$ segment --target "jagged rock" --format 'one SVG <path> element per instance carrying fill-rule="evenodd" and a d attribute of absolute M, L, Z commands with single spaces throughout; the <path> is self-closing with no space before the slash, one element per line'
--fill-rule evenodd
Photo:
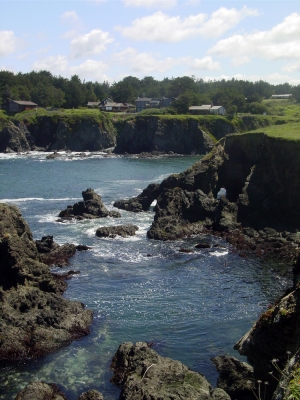
<path fill-rule="evenodd" d="M 148 210 L 154 200 L 158 197 L 159 191 L 159 184 L 150 184 L 147 188 L 142 191 L 137 197 L 125 200 L 119 200 L 114 203 L 114 207 L 115 207 L 129 211 L 135 212 L 139 212 Z"/>
<path fill-rule="evenodd" d="M 101 227 L 96 230 L 96 236 L 101 237 L 108 237 L 113 238 L 118 235 L 124 238 L 125 238 L 129 236 L 134 236 L 136 231 L 139 229 L 138 226 L 132 224 L 128 224 L 126 225 L 122 225 L 107 227 Z"/>
<path fill-rule="evenodd" d="M 134 345 L 129 342 L 120 345 L 113 359 L 111 367 L 114 373 L 112 380 L 113 383 L 122 387 L 120 399 L 125 400 L 140 400 L 145 399 L 158 400 L 163 399 L 182 400 L 193 399 L 202 400 L 221 399 L 228 400 L 228 395 L 220 389 L 216 392 L 216 397 L 214 397 L 214 391 L 211 386 L 202 374 L 188 369 L 183 363 L 164 357 L 160 356 L 144 342 L 139 342 Z"/>
<path fill-rule="evenodd" d="M 72 244 L 59 245 L 53 241 L 53 236 L 47 235 L 49 236 L 45 236 L 40 240 L 35 241 L 38 252 L 39 252 L 41 261 L 46 264 L 50 266 L 54 265 L 62 267 L 69 264 L 69 258 L 75 254 L 76 250 L 76 246 Z"/>
<path fill-rule="evenodd" d="M 256 378 L 270 383 L 270 388 L 273 392 L 277 385 L 278 381 L 269 374 L 270 371 L 278 379 L 281 377 L 274 363 L 275 362 L 278 368 L 282 370 L 289 356 L 288 354 L 294 355 L 300 347 L 300 286 L 299 282 L 293 290 L 288 290 L 277 302 L 266 311 L 261 314 L 258 320 L 253 326 L 249 332 L 236 343 L 234 347 L 240 354 L 248 357 L 254 368 Z"/>
<path fill-rule="evenodd" d="M 83 201 L 76 203 L 72 206 L 69 206 L 64 210 L 59 213 L 59 217 L 63 220 L 78 219 L 87 219 L 102 218 L 110 216 L 111 217 L 117 218 L 121 217 L 120 213 L 116 211 L 111 211 L 107 210 L 103 203 L 101 197 L 92 189 L 90 188 L 82 192 Z"/>
<path fill-rule="evenodd" d="M 25 124 L 17 122 L 15 124 L 10 121 L 5 126 L 0 133 L 0 152 L 9 153 L 14 152 L 18 152 L 27 151 L 31 150 L 32 139 L 28 130 Z"/>
<path fill-rule="evenodd" d="M 61 294 L 66 289 L 66 283 L 60 279 L 56 279 L 50 272 L 49 267 L 40 261 L 40 256 L 30 230 L 17 207 L 5 204 L 0 204 L 0 348 L 0 360 L 12 361 L 38 357 L 44 355 L 89 333 L 89 327 L 92 321 L 92 311 L 84 309 L 83 304 L 65 299 Z"/>
<path fill-rule="evenodd" d="M 217 356 L 212 359 L 213 364 L 215 365 L 219 375 L 217 382 L 217 387 L 223 389 L 232 399 L 249 400 L 255 400 L 254 392 L 256 391 L 256 388 L 253 368 L 249 364 L 240 361 L 233 357 L 229 356 Z"/>

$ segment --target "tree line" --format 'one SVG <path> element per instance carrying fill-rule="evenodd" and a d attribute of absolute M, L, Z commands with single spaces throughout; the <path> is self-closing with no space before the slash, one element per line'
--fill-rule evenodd
<path fill-rule="evenodd" d="M 101 101 L 108 97 L 117 102 L 135 103 L 137 97 L 160 98 L 164 97 L 177 99 L 171 104 L 177 113 L 186 113 L 191 105 L 211 104 L 224 106 L 229 113 L 249 111 L 250 107 L 264 107 L 261 103 L 263 98 L 268 98 L 273 94 L 293 94 L 295 101 L 300 102 L 300 85 L 294 86 L 287 83 L 274 85 L 261 80 L 254 82 L 236 79 L 226 80 L 205 80 L 187 76 L 172 78 L 165 78 L 160 81 L 148 75 L 142 79 L 131 76 L 125 77 L 122 81 L 110 83 L 105 80 L 103 83 L 81 80 L 78 75 L 73 75 L 70 79 L 53 75 L 48 71 L 34 71 L 27 73 L 18 73 L 2 70 L 0 74 L 0 100 L 2 108 L 6 107 L 10 99 L 19 100 L 27 100 L 36 103 L 41 107 L 70 108 L 84 107 L 89 102 Z"/>

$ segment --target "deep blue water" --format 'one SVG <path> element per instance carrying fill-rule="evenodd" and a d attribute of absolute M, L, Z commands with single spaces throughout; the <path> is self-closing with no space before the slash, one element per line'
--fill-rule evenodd
<path fill-rule="evenodd" d="M 174 242 L 160 242 L 147 239 L 146 233 L 153 219 L 153 211 L 136 214 L 120 210 L 123 218 L 115 220 L 111 218 L 81 222 L 61 223 L 56 222 L 59 211 L 81 199 L 81 192 L 90 187 L 100 194 L 106 206 L 111 209 L 115 200 L 138 195 L 150 182 L 159 182 L 170 174 L 180 172 L 191 166 L 199 157 L 183 157 L 148 159 L 121 157 L 106 157 L 101 154 L 81 159 L 77 157 L 52 160 L 45 160 L 45 154 L 33 153 L 21 156 L 0 155 L 0 201 L 15 204 L 20 208 L 32 231 L 36 240 L 50 233 L 58 243 L 85 244 L 93 248 L 89 251 L 76 253 L 68 267 L 58 271 L 81 270 L 70 281 L 65 296 L 82 302 L 95 313 L 90 335 L 41 359 L 3 368 L 0 372 L 0 399 L 13 399 L 18 391 L 33 379 L 57 383 L 67 394 L 69 400 L 76 400 L 82 391 L 93 388 L 102 392 L 106 400 L 118 399 L 119 390 L 109 383 L 111 375 L 109 368 L 112 357 L 121 342 L 128 341 L 145 341 L 154 342 L 154 348 L 159 354 L 180 360 L 191 368 L 203 373 L 214 386 L 217 374 L 210 360 L 212 356 L 230 354 L 239 358 L 238 353 L 233 350 L 233 345 L 252 325 L 260 313 L 283 289 L 286 284 L 282 279 L 276 279 L 271 269 L 254 259 L 240 257 L 226 242 L 210 236 Z M 138 236 L 128 239 L 101 239 L 94 237 L 97 226 L 132 223 L 139 226 Z M 191 253 L 178 252 L 181 247 L 192 248 L 201 240 L 217 243 L 221 246 L 208 249 L 198 249 Z"/>

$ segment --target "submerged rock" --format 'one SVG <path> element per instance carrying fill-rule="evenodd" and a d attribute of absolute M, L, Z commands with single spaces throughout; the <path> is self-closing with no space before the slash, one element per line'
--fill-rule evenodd
<path fill-rule="evenodd" d="M 140 400 L 145 399 L 158 400 L 162 399 L 183 400 L 191 399 L 204 400 L 216 399 L 229 400 L 229 396 L 221 389 L 213 390 L 211 386 L 202 374 L 191 370 L 179 361 L 160 356 L 144 342 L 138 342 L 135 345 L 129 342 L 120 345 L 113 359 L 111 366 L 114 373 L 112 380 L 113 383 L 122 387 L 120 399 L 125 400 Z"/>
<path fill-rule="evenodd" d="M 69 206 L 64 210 L 59 213 L 59 217 L 63 220 L 80 219 L 91 219 L 108 217 L 108 216 L 117 218 L 121 217 L 120 213 L 116 211 L 109 211 L 104 205 L 101 198 L 93 189 L 90 188 L 82 192 L 83 201 L 74 204 L 73 206 Z"/>
<path fill-rule="evenodd" d="M 40 256 L 28 225 L 18 209 L 14 206 L 0 203 L 0 210 L 0 341 L 0 360 L 12 361 L 38 357 L 44 355 L 85 335 L 89 334 L 89 327 L 92 321 L 92 311 L 84 309 L 84 304 L 68 300 L 60 295 L 66 288 L 66 283 L 60 279 L 55 278 L 50 272 L 49 267 L 41 261 Z"/>

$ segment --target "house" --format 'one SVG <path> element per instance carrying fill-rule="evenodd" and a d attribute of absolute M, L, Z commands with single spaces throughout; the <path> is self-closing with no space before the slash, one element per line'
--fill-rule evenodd
<path fill-rule="evenodd" d="M 221 115 L 225 115 L 226 111 L 224 107 L 222 106 L 212 106 L 209 110 L 210 113 L 213 114 Z"/>
<path fill-rule="evenodd" d="M 99 102 L 99 107 L 101 111 L 114 112 L 128 112 L 134 110 L 134 105 L 129 103 L 117 103 L 108 98 L 107 98 L 100 103 Z"/>
<path fill-rule="evenodd" d="M 292 98 L 292 94 L 274 94 L 276 95 L 272 95 L 271 98 L 274 99 L 287 99 Z"/>
<path fill-rule="evenodd" d="M 214 106 L 211 104 L 208 105 L 194 106 L 189 107 L 189 112 L 192 114 L 210 114 L 225 115 L 226 111 L 224 107 L 222 106 Z"/>
<path fill-rule="evenodd" d="M 87 103 L 87 107 L 92 108 L 97 108 L 100 104 L 100 102 L 99 101 L 95 102 L 91 102 L 91 101 Z"/>
<path fill-rule="evenodd" d="M 12 100 L 9 101 L 8 110 L 10 112 L 15 112 L 13 113 L 21 112 L 27 110 L 31 110 L 37 108 L 38 105 L 37 104 L 30 101 Z"/>
<path fill-rule="evenodd" d="M 210 109 L 212 106 L 210 103 L 209 105 L 193 106 L 189 107 L 189 110 L 191 114 L 208 114 L 210 113 Z"/>
<path fill-rule="evenodd" d="M 171 104 L 175 99 L 173 98 L 164 98 L 166 97 L 158 98 L 154 98 L 140 97 L 135 100 L 136 106 L 136 112 L 139 112 L 145 109 L 150 108 L 156 108 L 169 107 Z"/>

